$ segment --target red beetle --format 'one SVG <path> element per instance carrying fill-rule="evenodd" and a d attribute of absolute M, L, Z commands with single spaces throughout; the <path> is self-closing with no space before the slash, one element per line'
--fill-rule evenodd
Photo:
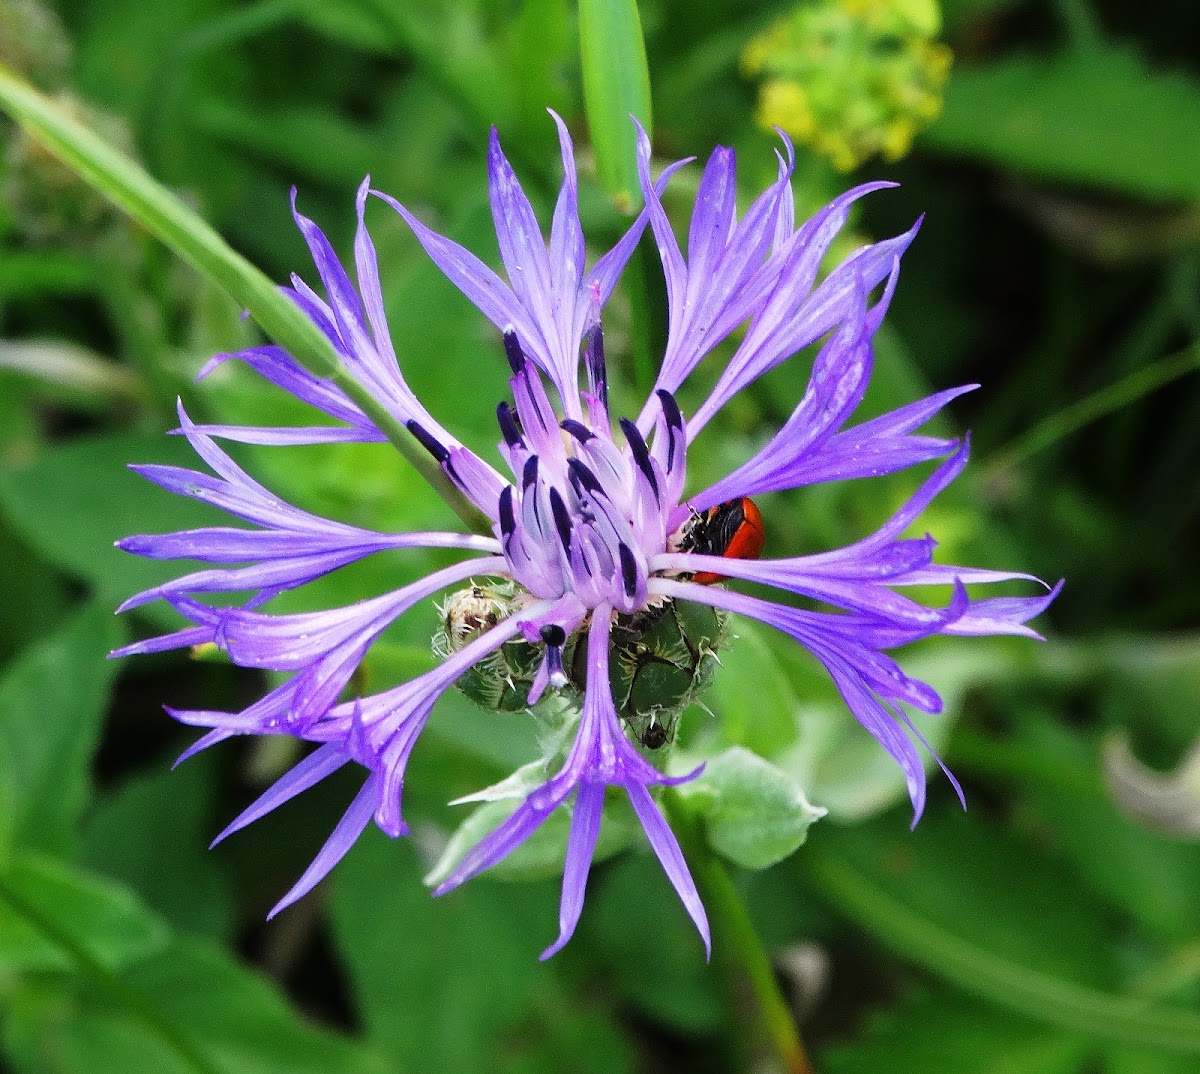
<path fill-rule="evenodd" d="M 739 497 L 719 504 L 693 516 L 685 525 L 677 547 L 680 552 L 719 556 L 734 559 L 758 559 L 766 542 L 762 517 L 758 508 L 748 497 Z M 723 580 L 724 576 L 709 572 L 699 572 L 690 580 L 706 586 Z"/>

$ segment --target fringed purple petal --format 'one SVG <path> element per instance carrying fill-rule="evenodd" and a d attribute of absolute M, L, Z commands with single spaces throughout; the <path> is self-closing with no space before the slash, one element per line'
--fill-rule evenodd
<path fill-rule="evenodd" d="M 1038 597 L 997 597 L 972 602 L 965 614 L 944 629 L 944 633 L 963 636 L 1008 635 L 1024 635 L 1041 641 L 1041 635 L 1024 624 L 1041 613 L 1056 599 L 1064 584 L 1061 580 L 1048 593 Z"/>
<path fill-rule="evenodd" d="M 376 351 L 398 372 L 399 368 L 387 321 L 378 271 L 378 262 L 375 248 L 365 224 L 365 213 L 367 198 L 370 191 L 370 176 L 368 175 L 359 186 L 356 197 L 357 224 L 354 244 L 356 270 L 361 294 Z"/>
<path fill-rule="evenodd" d="M 343 767 L 351 759 L 331 743 L 317 748 L 277 780 L 257 799 L 224 828 L 211 842 L 210 850 L 230 835 L 254 822 Z"/>
<path fill-rule="evenodd" d="M 706 959 L 711 957 L 711 936 L 705 910 L 674 834 L 643 784 L 633 783 L 625 786 L 630 800 L 651 845 L 667 876 L 700 934 L 705 947 Z"/>
<path fill-rule="evenodd" d="M 368 778 L 314 860 L 291 889 L 272 909 L 267 916 L 269 920 L 301 898 L 320 882 L 345 855 L 370 821 L 377 792 L 376 780 L 374 776 Z"/>
<path fill-rule="evenodd" d="M 557 130 L 563 168 L 563 179 L 552 222 L 550 246 L 550 264 L 558 269 L 560 276 L 555 280 L 559 317 L 574 315 L 576 299 L 584 273 L 586 252 L 584 236 L 579 218 L 577 182 L 573 144 L 565 124 L 556 112 L 549 110 Z M 565 332 L 559 340 L 562 345 L 569 347 L 571 336 Z"/>
<path fill-rule="evenodd" d="M 816 251 L 798 243 L 774 285 L 771 294 L 707 400 L 689 422 L 689 437 L 693 439 L 712 417 L 736 393 L 852 316 L 862 296 L 891 275 L 896 259 L 915 238 L 916 226 L 908 233 L 864 248 L 841 264 L 814 292 L 797 305 L 796 294 L 807 294 L 815 268 L 813 261 Z"/>
<path fill-rule="evenodd" d="M 604 783 L 582 783 L 576 794 L 564 867 L 559 919 L 560 932 L 557 940 L 542 952 L 540 960 L 545 961 L 562 949 L 572 936 L 580 917 L 584 901 L 587 880 L 599 833 L 605 789 Z"/>
<path fill-rule="evenodd" d="M 550 815 L 569 795 L 571 788 L 551 780 L 528 797 L 505 821 L 472 848 L 450 875 L 432 892 L 435 897 L 445 894 L 495 865 L 528 839 L 547 820 Z"/>
<path fill-rule="evenodd" d="M 423 224 L 394 197 L 373 189 L 372 194 L 391 206 L 406 222 L 431 259 L 455 286 L 502 332 L 511 326 L 519 333 L 523 341 L 533 342 L 539 335 L 517 298 L 501 278 L 477 257 L 458 244 L 434 232 Z M 534 358 L 541 364 L 547 360 L 545 353 L 535 353 Z"/>
<path fill-rule="evenodd" d="M 294 427 L 262 427 L 221 424 L 204 424 L 196 426 L 197 430 L 209 436 L 233 442 L 275 447 L 304 446 L 339 443 L 382 443 L 387 441 L 387 436 L 373 427 L 298 426 Z"/>
<path fill-rule="evenodd" d="M 337 387 L 328 379 L 319 377 L 302 367 L 280 347 L 271 345 L 246 349 L 239 352 L 218 354 L 208 361 L 195 378 L 200 380 L 211 374 L 217 367 L 231 360 L 239 360 L 270 382 L 333 418 L 358 428 L 364 437 L 369 433 L 382 437 L 362 411 Z"/>

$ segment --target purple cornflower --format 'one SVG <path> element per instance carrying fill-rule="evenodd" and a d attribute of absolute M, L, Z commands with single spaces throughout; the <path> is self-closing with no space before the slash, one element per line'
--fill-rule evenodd
<path fill-rule="evenodd" d="M 167 466 L 134 467 L 167 490 L 214 504 L 257 528 L 218 527 L 125 539 L 119 546 L 148 558 L 200 560 L 215 565 L 136 595 L 122 609 L 163 598 L 191 623 L 183 630 L 122 648 L 118 656 L 214 642 L 237 664 L 292 675 L 243 712 L 171 711 L 176 720 L 208 730 L 184 756 L 234 735 L 289 734 L 317 746 L 229 825 L 218 840 L 261 817 L 351 761 L 366 770 L 366 780 L 323 848 L 272 914 L 301 897 L 329 872 L 372 818 L 391 837 L 408 832 L 400 807 L 406 763 L 437 699 L 469 670 L 516 643 L 538 655 L 527 699 L 531 706 L 548 690 L 583 690 L 577 729 L 561 767 L 464 856 L 434 894 L 446 892 L 500 861 L 567 802 L 571 808 L 558 939 L 542 957 L 561 949 L 578 922 L 607 787 L 623 789 L 665 871 L 709 947 L 707 918 L 679 846 L 649 788 L 695 778 L 665 776 L 630 741 L 609 684 L 616 623 L 679 601 L 750 616 L 792 636 L 824 665 L 853 714 L 895 758 L 905 773 L 916 819 L 924 808 L 925 778 L 906 705 L 933 714 L 942 704 L 932 688 L 907 676 L 886 651 L 933 634 L 1036 634 L 1024 625 L 1055 597 L 971 599 L 964 586 L 1031 576 L 933 564 L 934 540 L 901 535 L 967 462 L 967 442 L 914 434 L 945 404 L 969 388 L 952 389 L 847 429 L 872 370 L 872 339 L 896 285 L 899 261 L 917 229 L 856 251 L 818 282 L 818 268 L 856 199 L 889 183 L 861 185 L 795 228 L 789 145 L 774 183 L 737 219 L 734 153 L 718 147 L 703 170 L 684 257 L 659 199 L 673 166 L 652 183 L 648 138 L 639 130 L 641 185 L 647 208 L 615 247 L 586 272 L 571 140 L 557 116 L 564 173 L 548 245 L 493 130 L 488 159 L 492 211 L 508 284 L 467 250 L 429 230 L 392 197 L 376 194 L 399 212 L 435 263 L 503 333 L 513 398 L 496 410 L 508 478 L 442 428 L 408 389 L 389 338 L 374 249 L 363 220 L 368 182 L 357 193 L 356 290 L 318 226 L 293 209 L 325 290 L 324 299 L 296 276 L 287 292 L 332 342 L 347 370 L 428 449 L 457 488 L 490 520 L 492 535 L 374 532 L 317 517 L 281 501 L 232 462 L 214 438 L 270 445 L 382 440 L 386 437 L 344 393 L 271 345 L 216 357 L 202 373 L 232 356 L 326 415 L 336 424 L 286 429 L 194 425 L 180 408 L 181 429 L 213 475 Z M 943 460 L 898 513 L 873 535 L 838 551 L 786 559 L 730 560 L 690 538 L 701 512 L 763 492 L 894 472 L 933 459 Z M 648 221 L 658 245 L 667 282 L 670 332 L 658 381 L 636 420 L 610 418 L 600 313 Z M 501 578 L 515 596 L 507 610 L 448 648 L 440 667 L 381 694 L 343 698 L 369 646 L 405 610 L 473 577 Z M 751 460 L 717 484 L 684 496 L 687 446 L 723 404 L 757 377 L 824 336 L 806 391 L 785 426 Z M 379 550 L 413 547 L 460 549 L 477 554 L 393 592 L 343 608 L 305 614 L 274 614 L 261 608 L 273 597 Z M 706 402 L 685 419 L 674 394 L 703 357 L 742 324 L 748 328 Z M 693 580 L 711 574 L 770 585 L 837 610 L 806 610 Z M 946 607 L 929 608 L 896 591 L 914 585 L 946 585 L 951 593 Z M 243 605 L 213 606 L 200 598 L 216 593 L 251 593 Z"/>

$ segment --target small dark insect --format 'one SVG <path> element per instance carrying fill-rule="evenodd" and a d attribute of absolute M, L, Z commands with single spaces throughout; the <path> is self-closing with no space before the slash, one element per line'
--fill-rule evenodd
<path fill-rule="evenodd" d="M 663 723 L 653 720 L 642 732 L 638 737 L 638 741 L 646 748 L 650 750 L 657 750 L 667 743 L 670 737 L 670 729 Z"/>
<path fill-rule="evenodd" d="M 679 551 L 718 556 L 733 559 L 758 559 L 766 542 L 762 518 L 758 508 L 748 497 L 740 497 L 717 505 L 695 515 L 685 526 L 679 542 Z M 708 585 L 723 580 L 723 576 L 712 572 L 698 572 L 691 580 L 699 584 Z"/>

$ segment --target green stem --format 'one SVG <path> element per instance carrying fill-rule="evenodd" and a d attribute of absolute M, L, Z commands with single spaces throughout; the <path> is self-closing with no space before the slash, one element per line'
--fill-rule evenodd
<path fill-rule="evenodd" d="M 694 878 L 709 915 L 715 964 L 724 976 L 732 1027 L 744 1027 L 749 1019 L 754 1035 L 748 1042 L 754 1060 L 772 1056 L 780 1074 L 814 1074 L 788 1003 L 781 991 L 768 954 L 750 918 L 744 902 L 722 860 L 712 851 L 702 829 L 702 822 L 692 814 L 678 794 L 669 791 L 664 800 L 673 828 L 680 838 Z M 760 1070 L 758 1061 L 746 1065 Z"/>
<path fill-rule="evenodd" d="M 0 898 L 17 914 L 68 954 L 84 976 L 88 977 L 118 1006 L 131 1013 L 160 1038 L 188 1066 L 199 1074 L 221 1074 L 220 1070 L 206 1057 L 189 1037 L 157 1010 L 119 976 L 103 964 L 71 935 L 11 887 L 4 878 L 0 878 Z"/>
<path fill-rule="evenodd" d="M 1194 345 L 1144 368 L 1135 371 L 1122 379 L 1047 417 L 999 452 L 989 467 L 985 479 L 993 478 L 1089 424 L 1119 410 L 1146 395 L 1193 371 L 1200 369 L 1200 345 Z"/>
<path fill-rule="evenodd" d="M 380 402 L 345 369 L 328 338 L 268 277 L 230 247 L 220 235 L 138 165 L 0 64 L 0 107 L 74 171 L 245 308 L 265 332 L 312 374 L 330 379 L 352 399 L 442 497 L 470 529 L 483 535 L 492 532 L 488 520 L 469 502 L 406 429 Z"/>

